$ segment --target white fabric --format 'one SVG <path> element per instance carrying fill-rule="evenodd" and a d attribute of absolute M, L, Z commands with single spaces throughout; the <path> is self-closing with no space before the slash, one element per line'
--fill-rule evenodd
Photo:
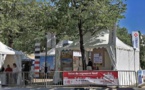
<path fill-rule="evenodd" d="M 55 72 L 53 78 L 53 83 L 57 84 L 57 83 L 61 81 L 60 72 L 59 72 L 61 68 L 60 63 L 60 59 L 61 49 L 60 48 L 56 48 L 56 54 L 57 52 L 55 59 L 56 57 L 56 62 L 55 60 L 56 63 L 55 64 L 56 68 L 55 66 Z"/>
<path fill-rule="evenodd" d="M 6 59 L 6 54 L 4 54 L 0 53 L 0 69 L 4 63 L 5 57 Z"/>
<path fill-rule="evenodd" d="M 9 54 L 13 55 L 18 54 L 22 54 L 22 52 L 18 51 L 15 50 L 7 46 L 1 42 L 0 43 L 0 53 L 5 54 Z"/>
<path fill-rule="evenodd" d="M 92 67 L 91 66 L 87 66 L 87 70 L 92 70 Z"/>
<path fill-rule="evenodd" d="M 20 55 L 15 55 L 15 57 L 16 59 L 14 60 L 18 60 L 16 62 L 19 73 L 20 72 L 22 71 L 22 65 L 21 67 L 22 63 L 22 59 L 26 57 L 22 57 L 25 55 L 23 54 Z M 20 73 L 18 75 L 17 85 L 19 85 L 23 82 L 21 81 L 22 79 L 22 74 Z M 21 51 L 21 53 L 22 53 L 22 52 Z"/>
<path fill-rule="evenodd" d="M 106 46 L 107 45 L 109 44 L 109 31 L 107 30 L 108 31 L 105 30 L 101 32 L 100 32 L 97 34 L 92 36 L 91 33 L 86 33 L 88 34 L 84 35 L 83 39 L 84 37 L 84 46 L 86 50 L 89 50 L 93 48 Z M 75 50 L 79 50 L 79 46 L 80 46 L 79 40 L 74 41 L 71 45 L 70 44 L 67 48 Z"/>
<path fill-rule="evenodd" d="M 92 50 L 94 48 L 98 48 L 102 47 L 106 48 L 111 59 L 112 64 L 115 70 L 130 70 L 134 70 L 134 65 L 135 67 L 135 70 L 139 70 L 139 50 L 137 50 L 136 49 L 135 54 L 136 52 L 135 57 L 132 56 L 134 56 L 134 51 L 133 47 L 129 46 L 124 43 L 118 38 L 117 37 L 114 39 L 113 36 L 114 31 L 104 30 L 95 35 L 91 36 L 90 32 L 89 34 L 88 32 L 85 36 L 84 34 L 84 44 L 85 50 Z M 70 46 L 63 48 L 66 49 L 80 50 L 79 47 L 79 40 L 74 41 L 71 45 L 68 45 Z M 135 66 L 134 64 L 134 59 L 135 58 Z M 111 41 L 113 40 L 111 39 L 116 40 L 116 42 L 115 41 Z M 117 43 L 116 44 L 115 46 L 113 43 Z M 129 65 L 131 66 L 130 69 L 129 69 Z M 126 65 L 128 66 L 123 66 L 121 65 Z M 130 51 L 129 53 L 127 52 Z M 128 61 L 129 60 L 131 61 Z"/>
<path fill-rule="evenodd" d="M 128 86 L 132 85 L 135 85 L 137 83 L 136 78 L 136 73 L 132 71 L 124 72 L 126 71 L 119 71 L 118 74 L 119 85 L 121 86 L 121 85 L 125 86 L 130 85 Z"/>
<path fill-rule="evenodd" d="M 6 73 L 1 73 L 0 75 L 0 79 L 1 85 L 5 85 L 6 83 Z"/>

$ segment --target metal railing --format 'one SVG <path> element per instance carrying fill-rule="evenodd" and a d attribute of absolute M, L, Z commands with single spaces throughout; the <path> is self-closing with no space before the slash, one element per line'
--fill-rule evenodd
<path fill-rule="evenodd" d="M 137 87 L 138 83 L 137 76 L 137 72 L 133 71 L 127 71 L 123 70 L 125 71 L 118 71 L 118 75 L 119 87 Z"/>
<path fill-rule="evenodd" d="M 64 85 L 63 82 L 63 71 L 49 71 L 49 73 L 39 73 L 39 77 L 36 78 L 34 74 L 31 72 L 20 72 L 16 74 L 15 73 L 5 72 L 0 73 L 0 77 L 1 85 L 3 85 L 11 87 L 15 86 L 16 88 L 16 86 L 23 87 L 27 86 L 38 87 L 77 87 L 75 86 L 80 87 L 93 87 L 104 86 L 100 84 L 90 83 L 90 82 L 83 84 L 77 84 L 79 81 L 75 84 L 77 85 Z M 117 71 L 118 73 L 118 85 L 114 85 L 115 86 L 124 87 L 136 87 L 137 85 L 137 73 L 134 71 Z M 113 86 L 113 85 L 107 85 L 109 86 Z M 71 80 L 70 81 L 71 83 Z"/>

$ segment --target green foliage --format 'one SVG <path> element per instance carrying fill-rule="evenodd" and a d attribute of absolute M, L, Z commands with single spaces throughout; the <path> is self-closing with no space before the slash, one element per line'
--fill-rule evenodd
<path fill-rule="evenodd" d="M 140 64 L 142 69 L 145 69 L 145 42 L 144 44 L 145 40 L 145 36 L 141 34 L 140 30 L 139 33 L 142 38 L 140 38 Z"/>
<path fill-rule="evenodd" d="M 118 20 L 119 19 L 123 18 L 122 12 L 123 14 L 126 9 L 126 5 L 120 0 L 38 0 L 0 0 L 0 34 L 0 41 L 1 41 L 14 48 L 14 49 L 21 50 L 25 52 L 33 52 L 34 50 L 34 44 L 37 40 L 42 42 L 42 47 L 40 48 L 44 48 L 45 40 L 45 33 L 47 32 L 51 32 L 56 34 L 59 39 L 68 39 L 73 40 L 79 37 L 79 30 L 78 23 L 79 25 L 79 20 L 81 20 L 80 26 L 81 25 L 82 34 L 84 34 L 87 32 L 91 32 L 93 33 L 103 29 L 112 29 L 113 26 Z"/>
<path fill-rule="evenodd" d="M 122 28 L 118 27 L 117 32 L 117 37 L 125 43 L 131 46 L 132 46 L 131 34 L 129 34 L 127 29 L 124 27 Z"/>
<path fill-rule="evenodd" d="M 125 17 L 121 14 L 124 13 L 126 9 L 126 5 L 121 1 L 117 0 L 82 0 L 53 0 L 54 6 L 56 6 L 56 16 L 57 20 L 61 22 L 62 23 L 58 24 L 61 28 L 60 29 L 61 31 L 59 32 L 64 32 L 64 31 L 69 35 L 75 34 L 73 36 L 78 34 L 79 33 L 78 30 L 77 25 L 78 27 L 78 20 L 80 20 L 82 21 L 82 25 L 83 33 L 89 32 L 93 32 L 104 29 L 112 29 L 113 26 L 114 28 L 114 23 L 116 23 L 118 19 Z"/>
<path fill-rule="evenodd" d="M 1 4 L 0 2 L 0 33 L 1 31 L 0 38 L 1 36 L 0 41 L 1 41 L 5 43 L 9 46 L 14 48 L 18 50 L 21 50 L 27 52 L 33 52 L 34 50 L 34 44 L 36 41 L 36 40 L 40 41 L 41 40 L 43 44 L 45 37 L 45 33 L 48 31 L 49 27 L 47 27 L 51 21 L 49 21 L 50 18 L 48 13 L 52 11 L 50 6 L 49 6 L 48 2 L 38 2 L 34 0 L 0 0 Z"/>

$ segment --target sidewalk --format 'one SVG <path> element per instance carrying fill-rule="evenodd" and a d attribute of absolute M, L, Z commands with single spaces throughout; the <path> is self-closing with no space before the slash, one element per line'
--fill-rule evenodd
<path fill-rule="evenodd" d="M 95 88 L 91 87 L 79 87 L 81 88 L 77 87 L 79 88 L 71 87 L 47 87 L 49 88 L 41 87 L 6 87 L 0 88 L 0 90 L 145 90 L 145 86 L 141 88 L 118 88 L 118 89 L 111 87 L 110 88 L 104 87 L 93 87 Z"/>
<path fill-rule="evenodd" d="M 0 89 L 1 90 L 145 90 L 145 89 L 141 88 L 135 88 L 137 89 L 129 88 L 123 88 L 117 89 L 113 89 L 109 88 L 111 89 L 107 88 L 98 88 L 94 89 L 90 88 L 91 89 L 87 88 L 89 89 L 79 88 L 4 88 Z"/>

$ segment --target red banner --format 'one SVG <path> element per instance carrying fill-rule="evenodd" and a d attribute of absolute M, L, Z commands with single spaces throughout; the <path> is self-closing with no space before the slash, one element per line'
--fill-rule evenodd
<path fill-rule="evenodd" d="M 79 85 L 84 84 L 82 85 L 86 84 L 90 84 L 103 85 L 118 85 L 118 72 L 116 71 L 72 71 L 70 72 L 63 72 L 63 84 L 66 85 Z"/>

